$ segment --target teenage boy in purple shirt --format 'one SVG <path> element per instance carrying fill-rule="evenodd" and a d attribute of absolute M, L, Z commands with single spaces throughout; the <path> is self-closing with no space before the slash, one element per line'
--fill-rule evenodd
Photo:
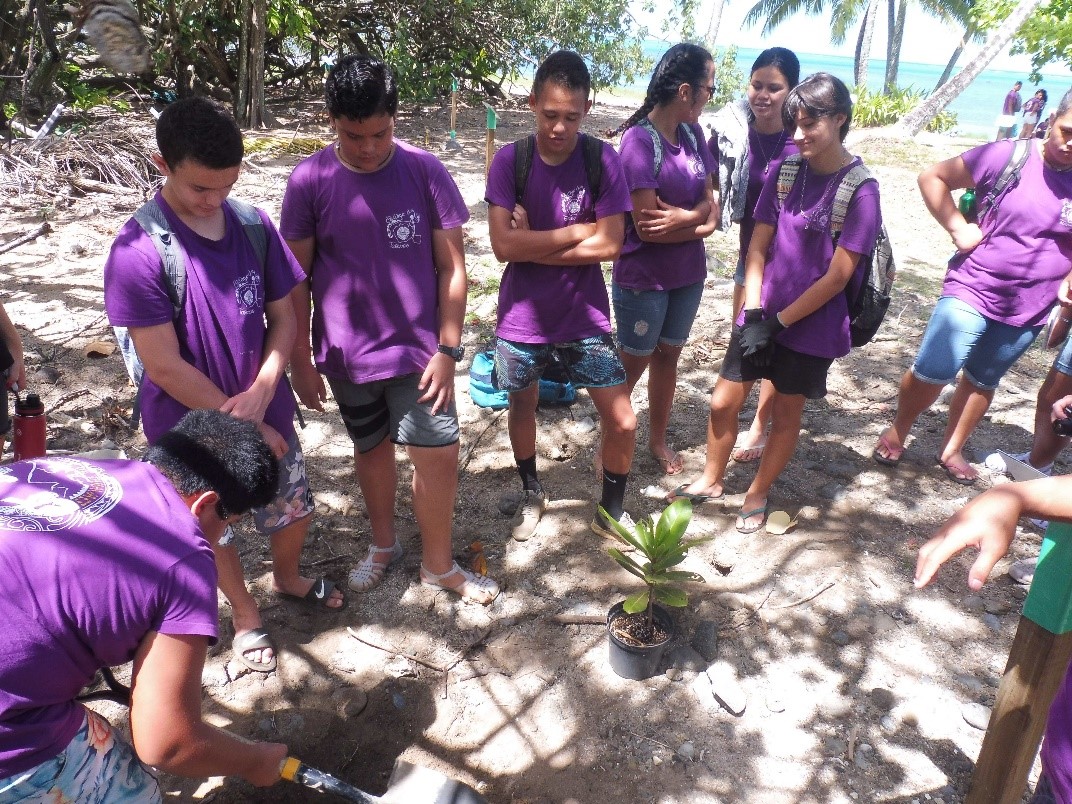
<path fill-rule="evenodd" d="M 256 423 L 280 461 L 280 490 L 273 502 L 253 513 L 259 532 L 270 537 L 273 562 L 273 586 L 277 593 L 329 609 L 340 609 L 345 601 L 329 580 L 302 577 L 298 564 L 313 510 L 303 458 L 293 424 L 294 402 L 283 378 L 296 327 L 289 293 L 304 275 L 266 215 L 259 211 L 267 242 L 263 264 L 231 206 L 224 203 L 239 175 L 243 152 L 241 133 L 230 112 L 206 98 L 188 98 L 167 106 L 157 122 L 158 153 L 152 158 L 166 180 L 155 199 L 179 243 L 187 273 L 182 309 L 176 314 L 164 276 L 160 254 L 140 224 L 132 218 L 118 234 L 104 269 L 105 306 L 113 326 L 126 326 L 146 372 L 139 391 L 145 437 L 151 445 L 190 409 L 215 408 Z M 239 555 L 230 530 L 215 550 L 220 588 L 231 605 L 235 657 L 252 671 L 271 672 L 277 661 L 255 600 L 246 587 Z"/>
<path fill-rule="evenodd" d="M 632 207 L 620 159 L 610 144 L 602 144 L 602 173 L 597 198 L 589 185 L 579 129 L 591 106 L 589 72 L 581 57 L 567 50 L 549 54 L 536 73 L 528 103 L 537 121 L 532 165 L 520 203 L 516 199 L 515 145 L 507 145 L 496 154 L 489 173 L 486 194 L 491 244 L 497 258 L 508 263 L 499 291 L 495 373 L 496 386 L 509 392 L 509 435 L 524 494 L 515 519 L 513 538 L 524 541 L 534 533 L 546 504 L 546 494 L 538 478 L 536 463 L 536 412 L 540 375 L 553 360 L 559 360 L 575 385 L 587 387 L 601 419 L 603 484 L 600 506 L 629 529 L 633 524 L 624 510 L 625 489 L 634 451 L 636 418 L 631 406 L 625 373 L 610 331 L 608 294 L 600 263 L 618 258 L 624 240 L 624 214 Z M 612 530 L 598 510 L 590 528 L 601 536 L 614 539 Z"/>
<path fill-rule="evenodd" d="M 500 591 L 495 581 L 463 569 L 452 559 L 451 538 L 457 479 L 459 429 L 454 394 L 456 363 L 463 355 L 461 338 L 467 288 L 462 227 L 469 213 L 454 182 L 435 156 L 393 138 L 399 93 L 392 72 L 385 63 L 365 56 L 346 56 L 331 70 L 326 83 L 327 110 L 338 140 L 300 163 L 291 175 L 282 205 L 281 230 L 308 278 L 293 291 L 299 333 L 291 356 L 293 384 L 302 403 L 322 411 L 326 376 L 353 444 L 356 472 L 371 524 L 372 542 L 367 555 L 349 575 L 349 588 L 364 592 L 379 584 L 387 568 L 401 558 L 403 549 L 395 533 L 396 464 L 394 444 L 404 446 L 413 464 L 413 506 L 424 549 L 420 577 L 423 584 L 457 593 L 465 600 L 488 605 Z"/>

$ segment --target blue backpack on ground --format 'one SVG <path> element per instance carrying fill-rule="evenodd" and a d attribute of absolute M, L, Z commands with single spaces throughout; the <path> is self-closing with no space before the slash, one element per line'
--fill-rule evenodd
<path fill-rule="evenodd" d="M 509 404 L 508 392 L 495 388 L 493 381 L 494 363 L 494 353 L 490 351 L 482 351 L 475 354 L 469 372 L 469 391 L 472 401 L 479 407 L 497 410 L 507 408 Z M 576 400 L 576 390 L 564 375 L 561 382 L 551 378 L 541 378 L 539 382 L 539 404 L 544 405 L 570 405 Z M 553 366 L 548 372 L 555 374 Z"/>

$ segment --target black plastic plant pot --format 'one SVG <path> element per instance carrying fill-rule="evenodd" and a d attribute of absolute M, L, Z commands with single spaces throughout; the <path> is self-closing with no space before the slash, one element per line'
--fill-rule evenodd
<path fill-rule="evenodd" d="M 611 626 L 618 617 L 625 616 L 623 603 L 619 602 L 608 611 L 607 626 L 610 664 L 615 673 L 622 677 L 634 680 L 643 680 L 654 676 L 658 671 L 665 648 L 673 639 L 675 632 L 673 621 L 669 613 L 662 607 L 655 605 L 653 611 L 654 620 L 670 635 L 663 641 L 652 646 L 636 646 L 625 643 L 615 635 Z"/>

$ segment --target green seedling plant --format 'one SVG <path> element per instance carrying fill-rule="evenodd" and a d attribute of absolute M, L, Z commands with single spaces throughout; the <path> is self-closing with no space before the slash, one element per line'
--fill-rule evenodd
<path fill-rule="evenodd" d="M 624 569 L 644 582 L 646 588 L 624 600 L 623 608 L 626 613 L 635 614 L 646 610 L 646 622 L 649 629 L 653 628 L 653 608 L 655 601 L 671 607 L 681 608 L 687 606 L 687 592 L 679 585 L 685 582 L 706 582 L 698 573 L 673 569 L 683 562 L 691 547 L 711 540 L 713 536 L 686 539 L 685 534 L 691 519 L 692 511 L 691 501 L 679 498 L 667 506 L 655 521 L 650 515 L 636 524 L 635 532 L 631 532 L 607 514 L 601 506 L 600 511 L 610 524 L 619 540 L 635 549 L 643 560 L 639 561 L 627 555 L 619 548 L 608 548 L 608 554 Z"/>

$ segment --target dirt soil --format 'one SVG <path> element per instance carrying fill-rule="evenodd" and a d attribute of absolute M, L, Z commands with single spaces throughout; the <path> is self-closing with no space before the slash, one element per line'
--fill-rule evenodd
<path fill-rule="evenodd" d="M 690 607 L 674 613 L 678 636 L 666 672 L 644 682 L 621 680 L 609 669 L 603 624 L 560 624 L 551 617 L 564 612 L 599 617 L 636 587 L 588 528 L 599 489 L 591 468 L 598 429 L 591 400 L 539 412 L 538 466 L 553 501 L 535 538 L 522 544 L 509 539 L 509 516 L 519 485 L 509 449 L 505 415 L 476 408 L 465 393 L 468 358 L 458 369 L 462 454 L 454 547 L 464 561 L 476 540 L 505 593 L 486 610 L 419 586 L 419 540 L 411 511 L 408 464 L 400 459 L 398 523 L 406 557 L 374 592 L 349 595 L 349 609 L 341 614 L 308 611 L 272 596 L 268 546 L 251 534 L 240 547 L 248 578 L 281 655 L 275 674 L 242 673 L 231 660 L 229 610 L 221 598 L 221 640 L 204 669 L 204 708 L 211 721 L 255 739 L 284 740 L 305 761 L 375 792 L 382 792 L 396 757 L 430 766 L 478 787 L 493 802 L 767 803 L 771 802 L 962 802 L 983 734 L 962 717 L 971 704 L 992 705 L 1025 593 L 1003 574 L 1011 560 L 1035 553 L 1041 535 L 1026 529 L 981 594 L 966 589 L 967 560 L 956 561 L 924 592 L 910 584 L 917 549 L 941 521 L 998 478 L 969 489 L 950 482 L 933 463 L 947 415 L 943 404 L 923 415 L 899 469 L 880 468 L 869 455 L 894 408 L 899 377 L 911 361 L 953 246 L 925 209 L 913 181 L 919 170 L 974 143 L 937 138 L 902 141 L 866 131 L 849 142 L 880 179 L 884 212 L 901 272 L 891 314 L 875 342 L 834 364 L 828 398 L 807 404 L 798 452 L 774 488 L 771 503 L 799 520 L 788 534 L 739 536 L 732 523 L 755 466 L 732 465 L 725 502 L 697 507 L 689 533 L 714 535 L 683 565 L 708 579 L 691 587 Z M 6 195 L 0 244 L 47 220 L 53 231 L 2 256 L 3 300 L 25 339 L 31 380 L 49 409 L 49 448 L 57 452 L 119 447 L 136 458 L 145 442 L 122 421 L 133 399 L 118 353 L 96 359 L 82 354 L 89 342 L 112 339 L 103 310 L 101 269 L 112 238 L 143 196 L 74 190 L 61 179 L 49 189 Z M 658 495 L 699 472 L 703 462 L 707 402 L 728 338 L 735 231 L 709 238 L 710 270 L 703 305 L 682 359 L 672 423 L 674 444 L 685 458 L 685 474 L 666 478 L 647 451 L 645 382 L 632 397 L 642 423 L 626 507 L 637 517 L 660 510 Z M 461 151 L 443 150 L 450 115 L 440 107 L 403 114 L 399 135 L 438 152 L 457 180 L 473 215 L 465 230 L 471 284 L 465 341 L 470 353 L 490 340 L 502 267 L 490 252 L 483 199 L 484 109 L 467 106 L 457 127 Z M 323 414 L 307 412 L 303 441 L 318 508 L 303 565 L 341 582 L 368 545 L 369 529 L 352 469 L 351 446 L 333 405 Z M 315 104 L 276 110 L 282 126 L 252 150 L 235 194 L 276 214 L 299 144 L 330 135 Z M 1029 445 L 1034 398 L 1051 356 L 1035 348 L 1009 374 L 971 444 L 977 465 L 994 448 L 1022 451 Z M 182 801 L 321 801 L 323 796 L 282 783 L 260 791 L 237 779 L 187 780 L 165 776 L 166 795 Z M 698 695 L 692 642 L 736 673 L 739 717 Z M 499 143 L 522 137 L 531 125 L 528 110 L 516 104 L 500 113 Z M 625 111 L 597 104 L 587 128 L 600 131 L 623 120 Z M 151 119 L 138 108 L 118 123 L 151 143 Z M 101 710 L 121 724 L 124 712 L 105 703 Z M 740 418 L 744 427 L 754 411 L 754 398 Z"/>

